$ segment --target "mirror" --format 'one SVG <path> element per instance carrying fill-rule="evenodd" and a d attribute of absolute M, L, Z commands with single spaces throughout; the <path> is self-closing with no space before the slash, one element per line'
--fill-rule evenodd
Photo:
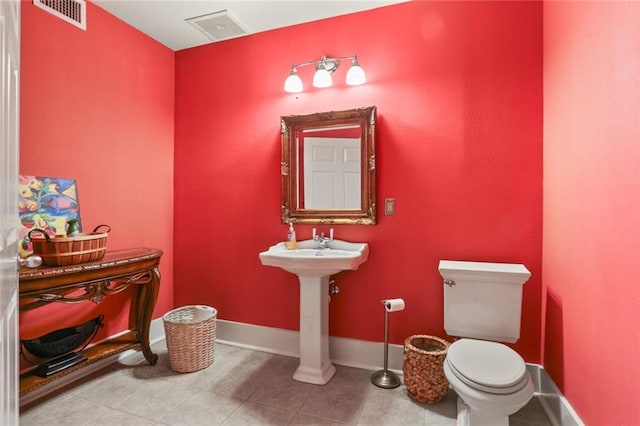
<path fill-rule="evenodd" d="M 376 106 L 347 110 L 281 117 L 281 135 L 282 145 L 281 168 L 282 190 L 281 223 L 326 224 L 355 224 L 376 225 L 376 164 L 375 141 Z"/>

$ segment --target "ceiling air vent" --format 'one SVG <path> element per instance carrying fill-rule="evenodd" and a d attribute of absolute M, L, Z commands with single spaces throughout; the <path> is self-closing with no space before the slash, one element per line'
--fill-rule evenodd
<path fill-rule="evenodd" d="M 219 41 L 233 38 L 245 35 L 251 33 L 242 24 L 226 10 L 221 11 L 200 16 L 189 18 L 185 20 L 201 32 L 208 38 L 213 41 Z"/>
<path fill-rule="evenodd" d="M 63 20 L 72 24 L 86 31 L 86 5 L 85 0 L 33 0 L 34 5 L 58 17 Z"/>

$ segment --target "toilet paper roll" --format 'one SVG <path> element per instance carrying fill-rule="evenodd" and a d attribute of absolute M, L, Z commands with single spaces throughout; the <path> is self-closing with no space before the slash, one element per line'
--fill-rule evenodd
<path fill-rule="evenodd" d="M 387 312 L 395 312 L 404 310 L 405 306 L 405 302 L 402 298 L 399 298 L 395 299 L 388 299 L 384 301 L 385 308 Z"/>

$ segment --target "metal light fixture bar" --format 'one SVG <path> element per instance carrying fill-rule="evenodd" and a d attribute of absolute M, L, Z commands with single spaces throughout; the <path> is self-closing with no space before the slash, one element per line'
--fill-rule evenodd
<path fill-rule="evenodd" d="M 319 60 L 304 62 L 292 65 L 291 73 L 285 81 L 284 90 L 290 93 L 298 93 L 303 91 L 303 82 L 297 74 L 297 68 L 310 65 L 315 65 L 316 69 L 313 80 L 313 86 L 320 88 L 329 87 L 333 84 L 331 74 L 338 68 L 340 60 L 352 60 L 351 66 L 347 73 L 346 82 L 349 85 L 358 85 L 366 83 L 366 76 L 363 69 L 359 65 L 356 55 L 351 56 L 329 57 L 323 55 Z"/>

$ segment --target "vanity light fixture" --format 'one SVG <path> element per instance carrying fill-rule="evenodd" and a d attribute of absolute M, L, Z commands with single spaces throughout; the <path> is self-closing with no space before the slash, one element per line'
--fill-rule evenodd
<path fill-rule="evenodd" d="M 346 77 L 346 83 L 349 85 L 360 85 L 366 83 L 366 76 L 364 71 L 359 65 L 356 54 L 352 56 L 332 57 L 322 56 L 321 60 L 309 61 L 292 65 L 291 73 L 287 78 L 284 85 L 284 91 L 291 93 L 298 93 L 303 91 L 303 83 L 297 73 L 297 67 L 311 65 L 315 65 L 316 69 L 313 79 L 313 86 L 319 88 L 324 88 L 332 86 L 332 74 L 338 67 L 340 60 L 351 60 L 351 66 L 348 71 Z"/>

